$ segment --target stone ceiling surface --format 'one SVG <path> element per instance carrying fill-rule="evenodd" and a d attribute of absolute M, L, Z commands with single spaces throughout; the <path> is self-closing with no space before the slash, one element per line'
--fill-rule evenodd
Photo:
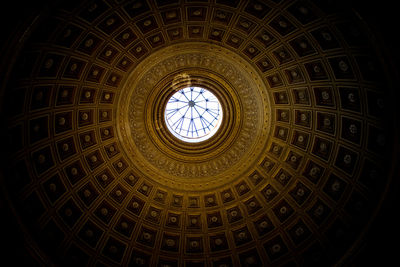
<path fill-rule="evenodd" d="M 59 2 L 42 12 L 24 33 L 10 54 L 10 70 L 5 76 L 2 91 L 2 113 L 5 117 L 9 150 L 1 184 L 27 241 L 25 245 L 39 263 L 44 265 L 133 266 L 322 266 L 334 264 L 345 264 L 362 243 L 364 234 L 374 219 L 391 181 L 394 150 L 392 146 L 393 133 L 388 126 L 392 123 L 390 99 L 392 86 L 387 63 L 364 21 L 349 10 L 343 10 L 328 1 L 151 0 L 145 1 L 96 0 Z M 224 119 L 218 133 L 207 141 L 192 145 L 176 139 L 168 130 L 163 119 L 165 106 L 169 96 L 188 85 L 205 87 L 217 95 L 224 111 Z"/>

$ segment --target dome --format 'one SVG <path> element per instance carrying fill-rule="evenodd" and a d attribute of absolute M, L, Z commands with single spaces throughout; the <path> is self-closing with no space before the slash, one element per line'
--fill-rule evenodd
<path fill-rule="evenodd" d="M 310 266 L 353 265 L 362 262 L 361 258 L 380 245 L 374 233 L 385 228 L 378 217 L 388 211 L 397 185 L 396 161 L 398 157 L 395 96 L 395 69 L 382 38 L 367 19 L 357 9 L 345 4 L 339 8 L 333 1 L 239 0 L 95 0 L 91 1 L 57 1 L 27 17 L 28 23 L 20 25 L 4 45 L 5 59 L 1 66 L 1 111 L 4 129 L 4 158 L 1 170 L 2 199 L 14 231 L 8 231 L 21 253 L 21 260 L 39 266 Z"/>

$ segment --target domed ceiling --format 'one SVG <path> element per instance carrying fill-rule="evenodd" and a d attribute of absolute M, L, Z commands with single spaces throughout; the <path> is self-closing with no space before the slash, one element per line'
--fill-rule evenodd
<path fill-rule="evenodd" d="M 328 1 L 151 0 L 143 1 L 96 0 L 60 2 L 43 11 L 17 41 L 9 55 L 11 67 L 4 77 L 2 106 L 8 138 L 7 166 L 3 167 L 3 191 L 26 241 L 24 245 L 40 265 L 52 266 L 308 266 L 324 266 L 349 262 L 353 252 L 359 250 L 389 188 L 394 165 L 393 132 L 389 130 L 395 118 L 387 115 L 390 110 L 391 83 L 382 49 L 376 45 L 375 38 L 357 14 L 339 9 Z M 212 124 L 200 110 L 216 116 L 213 109 L 199 104 L 202 91 L 194 98 L 191 90 L 183 88 L 205 88 L 218 98 L 223 116 L 218 129 L 209 139 L 195 143 L 177 139 L 165 121 L 181 109 L 165 109 L 169 100 L 185 103 L 182 107 L 197 113 L 198 123 L 177 116 L 175 130 L 195 134 Z M 183 99 L 173 96 L 177 91 Z"/>

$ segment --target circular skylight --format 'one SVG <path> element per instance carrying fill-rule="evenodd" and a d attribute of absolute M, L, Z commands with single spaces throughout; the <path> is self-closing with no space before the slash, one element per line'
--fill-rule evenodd
<path fill-rule="evenodd" d="M 221 124 L 223 114 L 220 103 L 215 95 L 206 89 L 199 87 L 187 87 L 176 92 L 168 101 L 165 111 L 165 121 L 170 132 L 176 137 L 183 141 L 190 142 L 200 142 L 208 139 L 216 133 Z"/>

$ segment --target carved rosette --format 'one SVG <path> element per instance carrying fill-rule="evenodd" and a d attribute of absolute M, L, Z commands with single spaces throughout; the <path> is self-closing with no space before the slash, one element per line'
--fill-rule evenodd
<path fill-rule="evenodd" d="M 157 52 L 145 59 L 131 74 L 123 89 L 119 109 L 118 124 L 120 139 L 137 169 L 147 174 L 154 174 L 151 178 L 157 182 L 169 186 L 187 190 L 212 187 L 213 185 L 231 181 L 256 164 L 255 160 L 265 146 L 269 132 L 270 124 L 269 101 L 265 86 L 255 70 L 243 60 L 227 50 L 210 44 L 188 43 L 189 44 L 171 46 Z M 174 92 L 188 86 L 201 86 L 210 90 L 217 96 L 221 103 L 224 114 L 223 122 L 217 134 L 207 141 L 196 144 L 191 144 L 178 140 L 169 133 L 164 121 L 164 111 L 167 100 Z"/>

